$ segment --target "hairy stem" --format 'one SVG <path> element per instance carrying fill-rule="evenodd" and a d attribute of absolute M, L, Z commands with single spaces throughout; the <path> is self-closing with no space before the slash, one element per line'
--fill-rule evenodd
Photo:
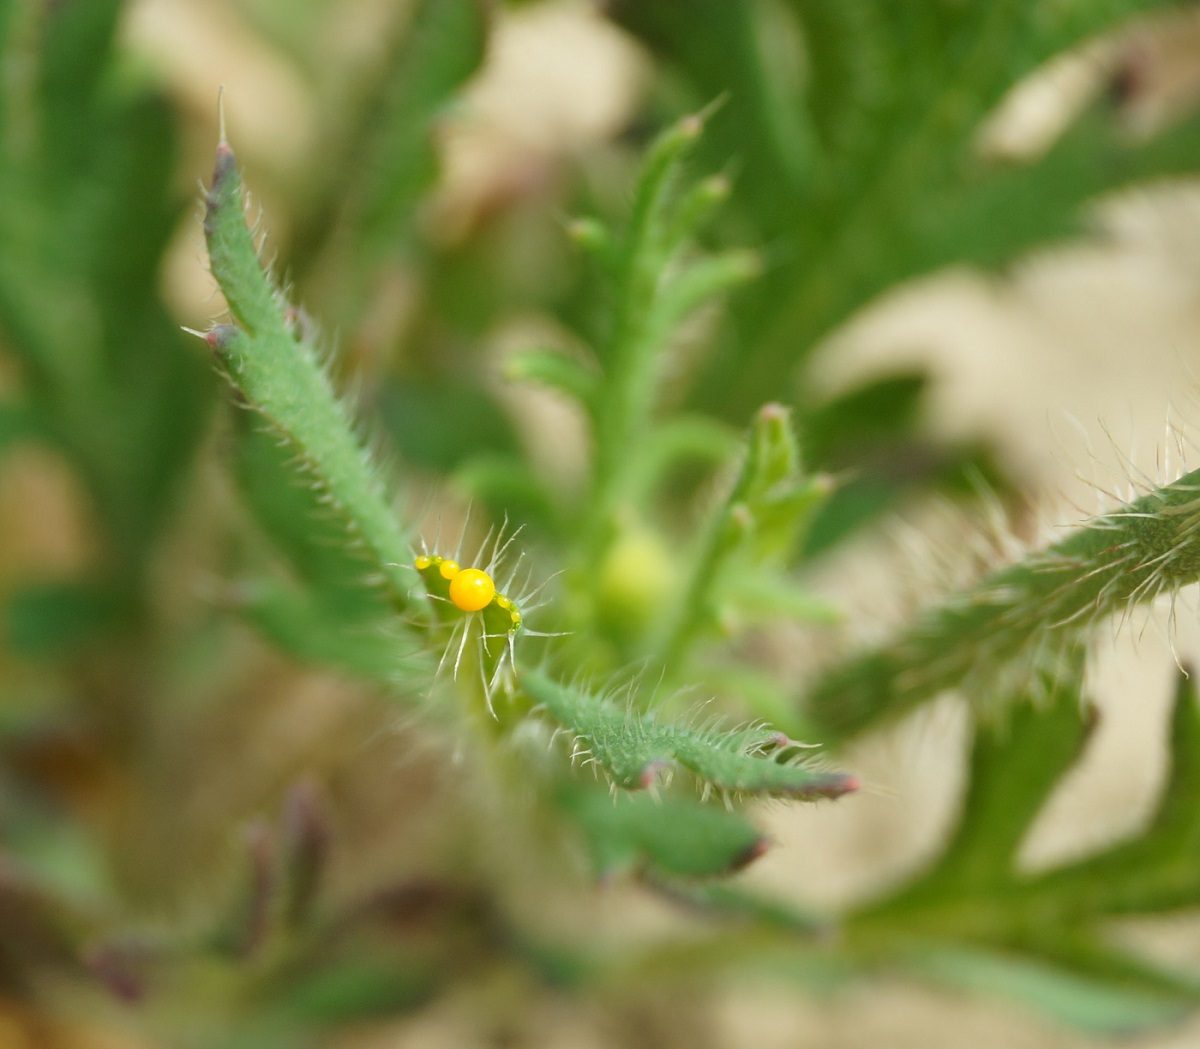
<path fill-rule="evenodd" d="M 1192 471 L 1170 485 L 1149 493 L 1118 510 L 1089 521 L 1059 543 L 985 578 L 981 583 L 923 614 L 909 630 L 887 645 L 862 654 L 825 675 L 806 696 L 805 709 L 826 737 L 849 738 L 881 721 L 895 717 L 946 690 L 957 689 L 977 703 L 1016 693 L 1023 684 L 1033 684 L 1041 671 L 1052 682 L 1086 640 L 1093 625 L 1115 614 L 1121 614 L 1200 579 L 1200 471 Z"/>
<path fill-rule="evenodd" d="M 336 397 L 311 348 L 292 332 L 283 300 L 261 266 L 244 214 L 241 180 L 232 149 L 224 141 L 219 145 L 211 190 L 207 195 L 204 225 L 213 274 L 224 293 L 236 324 L 215 326 L 206 338 L 237 388 L 295 454 L 299 465 L 345 522 L 349 535 L 358 541 L 385 582 L 397 608 L 408 606 L 413 579 L 406 567 L 410 558 L 409 542 L 386 501 L 365 450 L 355 436 L 346 411 Z"/>

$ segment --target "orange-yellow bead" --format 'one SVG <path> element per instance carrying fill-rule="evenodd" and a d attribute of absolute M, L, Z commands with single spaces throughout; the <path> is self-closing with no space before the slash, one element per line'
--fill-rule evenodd
<path fill-rule="evenodd" d="M 425 555 L 421 555 L 415 558 L 414 563 L 415 568 L 419 571 L 423 571 L 429 567 L 433 562 L 433 559 L 429 556 Z"/>
<path fill-rule="evenodd" d="M 444 579 L 450 580 L 456 577 L 461 571 L 460 566 L 456 561 L 447 559 L 441 562 L 439 569 L 440 573 Z"/>
<path fill-rule="evenodd" d="M 477 569 L 463 569 L 454 574 L 450 582 L 449 595 L 453 604 L 461 610 L 470 612 L 481 610 L 489 604 L 495 595 L 495 586 L 491 577 L 484 571 Z"/>

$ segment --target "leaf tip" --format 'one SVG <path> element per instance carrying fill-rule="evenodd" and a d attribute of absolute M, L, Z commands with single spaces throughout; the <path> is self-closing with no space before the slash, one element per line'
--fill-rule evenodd
<path fill-rule="evenodd" d="M 217 203 L 219 191 L 224 182 L 236 174 L 236 159 L 233 149 L 223 137 L 217 144 L 211 188 L 209 195 L 210 206 Z"/>
<path fill-rule="evenodd" d="M 839 482 L 837 478 L 831 474 L 822 472 L 812 475 L 810 482 L 817 495 L 824 497 L 829 497 L 836 491 L 839 486 Z"/>
<path fill-rule="evenodd" d="M 702 190 L 713 203 L 719 203 L 725 201 L 732 193 L 732 181 L 726 174 L 719 173 L 706 178 L 701 184 Z"/>
<path fill-rule="evenodd" d="M 832 773 L 821 777 L 817 781 L 806 788 L 805 794 L 814 798 L 818 797 L 833 800 L 849 794 L 858 792 L 862 786 L 860 778 L 852 774 L 846 773 Z"/>
<path fill-rule="evenodd" d="M 660 774 L 666 774 L 671 769 L 671 763 L 662 759 L 657 759 L 647 763 L 641 770 L 638 777 L 638 785 L 643 789 L 650 789 L 658 784 Z"/>
<path fill-rule="evenodd" d="M 744 869 L 767 853 L 773 844 L 770 838 L 759 836 L 750 846 L 735 857 L 730 867 L 730 871 L 739 871 Z"/>
<path fill-rule="evenodd" d="M 210 350 L 219 355 L 230 345 L 239 332 L 238 326 L 231 324 L 219 324 L 214 326 L 203 336 Z"/>
<path fill-rule="evenodd" d="M 144 999 L 148 990 L 145 975 L 142 971 L 140 952 L 135 945 L 111 941 L 106 941 L 93 944 L 83 951 L 82 960 L 84 967 L 114 999 L 128 1005 L 137 1004 Z"/>
<path fill-rule="evenodd" d="M 681 119 L 679 126 L 680 135 L 687 139 L 694 139 L 699 137 L 702 132 L 704 124 L 704 115 L 699 113 L 697 114 L 690 114 Z"/>
<path fill-rule="evenodd" d="M 712 115 L 721 109 L 726 103 L 729 97 L 729 91 L 724 91 L 697 112 L 686 116 L 679 122 L 679 129 L 686 135 L 692 137 L 699 137 L 705 125 Z"/>

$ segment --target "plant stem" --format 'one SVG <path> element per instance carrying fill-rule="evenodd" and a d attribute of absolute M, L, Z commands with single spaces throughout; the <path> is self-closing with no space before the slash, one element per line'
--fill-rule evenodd
<path fill-rule="evenodd" d="M 212 270 L 226 298 L 237 325 L 216 325 L 206 339 L 249 404 L 264 416 L 270 428 L 294 451 L 299 464 L 330 505 L 344 520 L 350 535 L 360 543 L 387 585 L 392 602 L 401 610 L 409 605 L 413 578 L 407 568 L 411 556 L 409 543 L 386 500 L 365 449 L 356 438 L 346 411 L 335 395 L 311 347 L 296 337 L 290 329 L 283 300 L 263 270 L 244 216 L 242 187 L 233 152 L 225 141 L 220 143 L 204 223 Z"/>
<path fill-rule="evenodd" d="M 864 653 L 822 677 L 805 698 L 804 709 L 826 738 L 849 738 L 882 721 L 892 719 L 944 691 L 955 688 L 976 703 L 1018 693 L 1023 685 L 1034 686 L 1039 671 L 1055 681 L 1096 623 L 1200 579 L 1200 469 L 1113 512 L 1091 520 L 1057 544 L 990 575 L 973 588 L 921 615 L 913 626 L 890 644 Z"/>

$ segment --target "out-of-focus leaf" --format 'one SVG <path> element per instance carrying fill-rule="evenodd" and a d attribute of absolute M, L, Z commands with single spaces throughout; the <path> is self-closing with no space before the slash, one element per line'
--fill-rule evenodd
<path fill-rule="evenodd" d="M 957 499 L 970 500 L 985 492 L 1008 492 L 1012 486 L 1007 472 L 989 447 L 971 443 L 961 445 L 939 446 L 917 438 L 906 440 L 897 435 L 891 439 L 857 447 L 857 458 L 848 477 L 839 484 L 812 523 L 801 552 L 801 559 L 811 559 L 827 552 L 858 530 L 881 520 L 888 511 L 895 510 L 905 498 L 929 491 L 941 492 Z"/>
<path fill-rule="evenodd" d="M 864 445 L 883 440 L 892 440 L 910 433 L 919 416 L 921 401 L 928 388 L 929 378 L 925 372 L 907 372 L 869 380 L 805 411 L 800 436 L 805 453 L 809 460 L 826 469 L 843 468 L 855 461 L 854 451 Z"/>
<path fill-rule="evenodd" d="M 1099 1036 L 1126 1036 L 1183 1019 L 1189 1004 L 1176 986 L 1172 995 L 1168 988 L 1140 987 L 1081 975 L 1029 959 L 955 949 L 937 948 L 917 951 L 909 961 L 914 972 L 958 990 L 986 996 L 1005 998 L 1048 1016 L 1065 1025 Z"/>
<path fill-rule="evenodd" d="M 160 530 L 198 440 L 213 386 L 210 362 L 183 336 L 158 299 L 158 267 L 181 207 L 174 183 L 176 148 L 174 118 L 161 97 L 124 91 L 106 81 L 110 38 L 118 5 L 102 0 L 96 4 L 60 3 L 45 13 L 42 83 L 45 99 L 42 157 L 36 162 L 17 154 L 1 180 L 6 203 L 0 227 L 1 255 L 20 262 L 0 267 L 0 318 L 7 344 L 24 366 L 26 400 L 48 440 L 67 454 L 87 489 L 110 551 L 108 563 L 114 586 L 139 590 L 153 540 Z"/>
<path fill-rule="evenodd" d="M 1195 908 L 1200 902 L 1200 879 L 1193 859 L 1200 836 L 1200 762 L 1200 717 L 1192 684 L 1182 676 L 1176 698 L 1171 771 L 1158 811 L 1146 829 L 1129 841 L 1040 874 L 1026 875 L 1017 868 L 1015 854 L 1050 794 L 1078 754 L 1090 721 L 1082 714 L 1076 673 L 1054 681 L 1051 704 L 1013 709 L 1008 720 L 979 726 L 971 757 L 967 793 L 956 826 L 940 858 L 927 873 L 889 897 L 860 911 L 847 921 L 848 937 L 868 956 L 877 950 L 892 963 L 953 987 L 1011 998 L 1071 1025 L 1094 1033 L 1125 1034 L 1181 1016 L 1200 998 L 1200 985 L 1186 974 L 1147 964 L 1109 942 L 1104 923 L 1109 917 Z"/>
<path fill-rule="evenodd" d="M 164 96 L 140 92 L 120 101 L 113 115 L 115 126 L 99 148 L 96 162 L 88 172 L 88 192 L 80 209 L 77 250 L 80 254 L 80 267 L 103 292 L 96 303 L 105 327 L 114 376 L 126 380 L 134 367 L 148 369 L 157 375 L 179 370 L 178 357 L 188 361 L 188 355 L 167 354 L 151 357 L 146 350 L 146 339 L 179 331 L 176 324 L 157 303 L 158 272 L 167 244 L 189 200 L 178 192 L 174 179 L 178 150 L 176 118 Z"/>
<path fill-rule="evenodd" d="M 594 370 L 588 368 L 577 359 L 561 351 L 548 349 L 529 349 L 513 355 L 505 363 L 505 375 L 511 381 L 528 381 L 542 385 L 566 395 L 586 409 L 594 398 L 599 382 L 599 377 Z"/>
<path fill-rule="evenodd" d="M 49 5 L 45 8 L 39 75 L 43 164 L 45 173 L 54 181 L 73 179 L 82 170 L 104 128 L 98 95 L 101 82 L 107 71 L 115 29 L 123 6 L 122 0 L 88 0 Z"/>
<path fill-rule="evenodd" d="M 745 865 L 763 852 L 767 844 L 755 827 L 741 815 L 673 796 L 658 799 L 648 794 L 611 796 L 607 790 L 577 785 L 562 793 L 558 802 L 578 824 L 585 836 L 598 874 L 607 874 L 647 866 L 663 874 L 682 877 L 708 877 L 726 874 Z"/>
<path fill-rule="evenodd" d="M 26 587 L 13 596 L 6 611 L 6 644 L 12 652 L 25 658 L 38 659 L 61 658 L 94 639 L 96 635 L 114 624 L 120 613 L 120 606 L 112 592 L 75 583 L 50 583 Z"/>
<path fill-rule="evenodd" d="M 242 613 L 273 642 L 294 657 L 306 662 L 335 667 L 348 673 L 374 681 L 393 683 L 415 667 L 416 655 L 412 638 L 397 630 L 389 619 L 368 617 L 320 600 L 330 592 L 317 590 L 311 595 L 294 588 L 262 581 L 249 585 L 241 603 Z"/>
<path fill-rule="evenodd" d="M 802 589 L 798 584 L 784 576 L 746 571 L 734 574 L 722 584 L 721 599 L 735 615 L 765 622 L 778 622 L 781 618 L 801 623 L 830 625 L 839 622 L 841 618 L 839 611 L 829 600 Z"/>
<path fill-rule="evenodd" d="M 37 435 L 39 429 L 35 415 L 23 405 L 7 401 L 0 401 L 0 453 L 4 452 L 12 445 Z"/>
<path fill-rule="evenodd" d="M 417 200 L 434 175 L 433 120 L 482 60 L 486 31 L 485 6 L 477 0 L 420 0 L 404 33 L 403 40 L 389 64 L 393 72 L 381 105 L 367 161 L 365 186 L 358 226 L 366 241 L 359 248 L 366 257 L 396 248 L 415 219 Z"/>
<path fill-rule="evenodd" d="M 554 501 L 547 487 L 526 460 L 515 455 L 481 454 L 466 459 L 454 472 L 454 480 L 470 499 L 486 506 L 492 520 L 506 520 L 528 526 L 548 536 L 560 536 L 564 527 L 561 511 Z"/>
<path fill-rule="evenodd" d="M 739 529 L 735 519 L 728 526 L 745 532 L 757 560 L 777 560 L 795 547 L 798 530 L 810 519 L 829 492 L 827 486 L 817 483 L 802 470 L 799 446 L 789 412 L 774 403 L 760 410 L 748 438 L 743 467 L 728 501 L 731 518 L 741 507 L 746 521 Z"/>
<path fill-rule="evenodd" d="M 487 29 L 486 5 L 478 0 L 418 0 L 408 18 L 398 19 L 396 35 L 370 89 L 362 112 L 342 144 L 339 162 L 328 166 L 327 180 L 310 215 L 297 235 L 293 258 L 302 270 L 310 263 L 336 228 L 354 245 L 353 258 L 346 260 L 348 301 L 359 303 L 379 264 L 410 251 L 419 215 L 418 202 L 435 178 L 437 167 L 434 136 L 436 124 L 457 92 L 482 61 Z M 344 114 L 337 113 L 339 125 L 344 124 Z"/>
<path fill-rule="evenodd" d="M 969 763 L 969 781 L 955 829 L 934 868 L 889 900 L 873 915 L 914 906 L 939 906 L 954 898 L 1001 892 L 1015 880 L 1015 855 L 1031 824 L 1057 782 L 1079 756 L 1091 720 L 1083 708 L 1077 681 L 1065 680 L 1046 682 L 1054 700 L 1048 705 L 1023 704 L 997 715 L 997 721 L 978 727 Z"/>
<path fill-rule="evenodd" d="M 735 205 L 777 254 L 735 318 L 734 332 L 701 385 L 700 398 L 712 411 L 738 421 L 769 397 L 780 397 L 779 385 L 832 328 L 882 291 L 921 273 L 962 260 L 994 265 L 1073 228 L 1082 202 L 1121 185 L 1194 168 L 1196 130 L 1181 127 L 1144 143 L 1122 140 L 1111 113 L 1080 121 L 1049 154 L 1021 166 L 984 161 L 976 155 L 979 124 L 1017 81 L 1062 51 L 1123 24 L 1133 16 L 1169 6 L 1169 0 L 1073 0 L 1055 5 L 1032 5 L 1016 0 L 954 5 L 928 0 L 899 4 L 878 0 L 850 5 L 819 0 L 700 0 L 687 6 L 621 0 L 615 16 L 676 68 L 695 93 L 683 105 L 727 95 L 702 146 L 723 158 L 736 154 L 742 162 Z M 789 119 L 780 121 L 780 99 L 788 99 Z"/>
<path fill-rule="evenodd" d="M 631 492 L 639 501 L 653 498 L 681 465 L 689 461 L 718 467 L 730 461 L 739 451 L 739 436 L 731 427 L 705 416 L 677 413 L 656 425 L 641 446 L 636 461 L 632 466 Z"/>
<path fill-rule="evenodd" d="M 281 1022 L 322 1027 L 363 1021 L 404 1012 L 427 1001 L 437 985 L 437 974 L 414 962 L 405 963 L 393 958 L 343 957 L 334 959 L 309 975 L 293 979 L 280 990 L 271 1010 L 272 1015 Z"/>
<path fill-rule="evenodd" d="M 1193 862 L 1200 845 L 1200 734 L 1200 708 L 1193 679 L 1181 674 L 1178 680 L 1169 738 L 1170 767 L 1157 810 L 1145 830 L 1133 839 L 1100 854 L 1045 874 L 1041 881 L 1043 891 L 1057 893 L 1080 908 L 1115 914 L 1149 914 L 1197 906 L 1200 901 L 1200 868 Z"/>
<path fill-rule="evenodd" d="M 494 454 L 517 451 L 517 441 L 512 425 L 483 390 L 460 378 L 456 381 L 400 381 L 389 386 L 381 401 L 382 419 L 395 445 L 407 461 L 419 467 L 440 472 L 452 472 L 469 459 L 482 453 Z"/>
<path fill-rule="evenodd" d="M 758 413 L 746 439 L 741 468 L 725 501 L 717 508 L 693 557 L 690 576 L 663 628 L 655 657 L 660 666 L 675 665 L 720 609 L 724 599 L 723 588 L 727 580 L 781 570 L 784 560 L 793 554 L 818 511 L 833 488 L 828 476 L 806 474 L 802 467 L 799 448 L 789 412 L 778 404 L 767 404 Z"/>

